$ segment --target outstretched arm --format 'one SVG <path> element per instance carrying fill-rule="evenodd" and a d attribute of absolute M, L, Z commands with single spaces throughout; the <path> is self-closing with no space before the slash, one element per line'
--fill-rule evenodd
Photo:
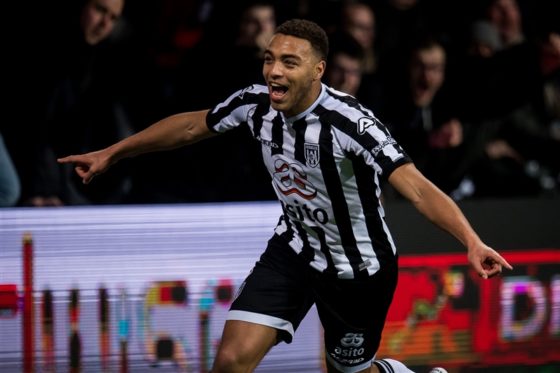
<path fill-rule="evenodd" d="M 86 185 L 93 177 L 106 171 L 111 165 L 124 158 L 150 152 L 172 149 L 187 145 L 212 136 L 213 134 L 206 125 L 206 115 L 208 111 L 202 111 L 181 113 L 167 117 L 153 124 L 147 128 L 104 149 L 79 155 L 72 155 L 58 159 L 58 163 L 74 163 L 76 171 Z"/>
<path fill-rule="evenodd" d="M 485 279 L 498 274 L 502 271 L 502 266 L 512 270 L 511 265 L 497 252 L 483 243 L 455 202 L 421 174 L 413 164 L 407 164 L 398 168 L 390 175 L 389 180 L 392 186 L 411 202 L 426 218 L 458 239 L 468 250 L 468 259 L 478 274 Z"/>

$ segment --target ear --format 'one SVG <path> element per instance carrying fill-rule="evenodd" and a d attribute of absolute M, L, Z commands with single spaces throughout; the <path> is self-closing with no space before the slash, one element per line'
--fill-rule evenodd
<path fill-rule="evenodd" d="M 323 60 L 322 60 L 315 65 L 314 74 L 314 79 L 312 80 L 320 80 L 322 77 L 325 71 L 326 66 L 326 62 Z"/>

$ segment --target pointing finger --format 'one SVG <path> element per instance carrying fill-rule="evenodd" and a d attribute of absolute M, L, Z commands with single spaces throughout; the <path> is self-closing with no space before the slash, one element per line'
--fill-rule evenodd
<path fill-rule="evenodd" d="M 494 253 L 494 255 L 492 257 L 493 260 L 510 270 L 514 269 L 513 268 L 500 254 L 496 253 Z"/>

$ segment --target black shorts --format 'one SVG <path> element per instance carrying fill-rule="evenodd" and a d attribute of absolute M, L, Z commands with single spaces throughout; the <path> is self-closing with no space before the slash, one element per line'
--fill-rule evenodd
<path fill-rule="evenodd" d="M 313 304 L 315 304 L 324 330 L 326 357 L 331 364 L 341 371 L 354 372 L 365 368 L 370 365 L 378 349 L 385 320 L 396 286 L 398 273 L 397 258 L 392 263 L 385 263 L 377 273 L 364 279 L 341 279 L 316 271 L 297 255 L 284 239 L 276 235 L 269 240 L 268 246 L 249 275 L 241 286 L 228 314 L 228 319 L 243 320 L 277 328 L 279 341 L 291 342 L 295 331 Z"/>

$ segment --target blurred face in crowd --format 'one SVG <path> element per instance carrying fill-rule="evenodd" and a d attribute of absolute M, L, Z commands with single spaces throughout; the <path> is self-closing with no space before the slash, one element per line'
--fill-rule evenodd
<path fill-rule="evenodd" d="M 113 30 L 117 21 L 121 15 L 124 7 L 124 0 L 88 0 L 82 11 L 81 18 L 81 24 L 86 42 L 91 45 L 95 45 L 107 38 Z"/>
<path fill-rule="evenodd" d="M 497 27 L 493 24 L 487 21 L 479 21 L 472 24 L 471 28 L 469 45 L 468 50 L 469 54 L 475 56 L 486 58 L 490 57 L 502 47 L 501 39 Z"/>
<path fill-rule="evenodd" d="M 410 68 L 411 88 L 413 100 L 416 105 L 420 107 L 424 107 L 430 104 L 436 93 L 441 87 L 445 78 L 446 55 L 442 46 L 434 45 L 425 49 L 420 49 L 414 53 L 411 62 Z"/>
<path fill-rule="evenodd" d="M 356 96 L 358 90 L 361 82 L 362 74 L 362 68 L 361 61 L 344 53 L 339 53 L 333 56 L 327 69 L 326 76 L 329 85 L 338 90 L 347 93 L 351 95 Z"/>
<path fill-rule="evenodd" d="M 418 2 L 418 0 L 390 0 L 389 3 L 395 8 L 399 10 L 406 10 L 410 9 L 415 6 Z"/>
<path fill-rule="evenodd" d="M 473 55 L 482 57 L 487 58 L 491 57 L 495 52 L 495 51 L 491 46 L 486 43 L 479 41 L 472 41 L 469 47 L 469 53 Z"/>
<path fill-rule="evenodd" d="M 277 33 L 272 38 L 264 54 L 263 76 L 268 85 L 271 105 L 276 110 L 283 112 L 286 116 L 291 117 L 304 112 L 317 98 L 321 89 L 321 79 L 326 65 L 324 60 L 320 58 L 319 53 L 313 49 L 309 41 L 292 36 Z"/>
<path fill-rule="evenodd" d="M 540 55 L 541 70 L 543 74 L 547 75 L 552 73 L 558 69 L 560 69 L 560 33 L 550 32 L 545 39 L 541 42 L 540 49 L 541 57 Z M 560 107 L 560 102 L 555 106 Z"/>
<path fill-rule="evenodd" d="M 275 12 L 273 7 L 269 5 L 256 5 L 247 9 L 242 16 L 239 33 L 238 44 L 248 46 L 257 46 L 264 49 L 272 36 L 276 26 Z"/>
<path fill-rule="evenodd" d="M 344 20 L 344 29 L 357 40 L 364 49 L 372 48 L 375 36 L 375 19 L 373 11 L 365 4 L 352 4 L 345 7 Z"/>
<path fill-rule="evenodd" d="M 518 42 L 523 37 L 522 32 L 521 14 L 516 0 L 495 0 L 489 8 L 487 13 L 488 15 L 488 20 L 494 24 L 499 31 L 503 41 L 506 45 Z"/>

